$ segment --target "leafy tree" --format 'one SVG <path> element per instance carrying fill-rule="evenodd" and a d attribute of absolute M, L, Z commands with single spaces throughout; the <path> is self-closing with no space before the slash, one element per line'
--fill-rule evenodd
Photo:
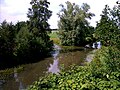
<path fill-rule="evenodd" d="M 49 4 L 51 4 L 46 0 L 33 0 L 29 3 L 33 6 L 32 7 L 31 9 L 30 7 L 27 15 L 29 19 L 28 24 L 29 25 L 28 28 L 32 34 L 32 39 L 30 43 L 31 51 L 34 52 L 34 55 L 40 55 L 41 57 L 47 54 L 48 54 L 48 53 L 52 48 L 52 41 L 50 41 L 50 39 L 47 33 L 48 30 L 50 30 L 49 26 L 51 25 L 48 24 L 48 20 L 52 14 L 52 13 L 53 12 L 48 9 L 49 8 Z"/>
<path fill-rule="evenodd" d="M 17 32 L 18 33 L 21 29 L 22 27 L 26 27 L 27 29 L 28 21 L 27 22 L 23 21 L 20 22 L 18 21 L 15 26 L 15 28 Z"/>
<path fill-rule="evenodd" d="M 118 49 L 114 47 L 109 46 L 107 47 L 103 47 L 97 51 L 96 52 L 96 53 L 93 59 L 90 64 L 90 66 L 92 73 L 98 74 L 100 72 L 109 73 L 113 72 L 120 71 L 120 50 L 118 50 Z"/>
<path fill-rule="evenodd" d="M 52 11 L 49 10 L 48 7 L 49 9 L 49 5 L 50 3 L 46 0 L 33 0 L 29 3 L 33 6 L 32 7 L 31 9 L 30 7 L 27 15 L 30 21 L 30 31 L 31 29 L 31 32 L 34 27 L 38 29 L 39 31 L 40 32 L 45 33 L 47 29 L 48 31 L 50 29 L 49 26 L 51 25 L 48 24 L 48 20 L 51 16 L 52 15 Z"/>
<path fill-rule="evenodd" d="M 34 61 L 36 57 L 37 58 L 41 59 L 48 55 L 50 54 L 48 53 L 52 50 L 52 46 L 53 44 L 51 40 L 50 42 L 50 39 L 47 33 L 48 30 L 50 30 L 48 22 L 48 20 L 52 14 L 52 13 L 49 9 L 48 11 L 49 5 L 50 3 L 45 0 L 33 0 L 29 3 L 33 6 L 32 7 L 31 9 L 30 7 L 27 16 L 28 14 L 29 21 L 25 22 L 19 22 L 15 25 L 11 24 L 13 23 L 7 23 L 5 20 L 0 26 L 0 58 L 4 61 L 5 65 L 8 65 L 8 63 L 12 65 L 10 66 L 14 66 L 15 64 L 19 64 L 26 62 L 31 62 L 30 60 Z M 0 62 L 0 63 L 1 64 L 4 64 L 2 63 L 4 62 Z M 5 60 L 6 58 L 7 56 L 7 61 Z M 14 64 L 12 63 L 16 63 Z M 0 67 L 1 69 L 1 65 Z M 12 60 L 14 61 L 11 61 Z"/>
<path fill-rule="evenodd" d="M 14 39 L 16 32 L 14 29 L 15 28 L 13 24 L 12 23 L 8 23 L 5 21 L 4 20 L 1 24 L 0 29 L 0 56 L 4 57 L 8 57 L 9 58 L 13 56 L 14 55 L 12 55 L 15 44 L 14 43 Z"/>
<path fill-rule="evenodd" d="M 15 42 L 14 53 L 13 53 L 17 60 L 18 60 L 19 64 L 23 62 L 23 61 L 27 62 L 26 60 L 27 58 L 27 60 L 31 58 L 31 54 L 34 53 L 30 51 L 30 47 L 31 49 L 30 45 L 32 34 L 28 29 L 28 27 L 26 23 L 24 22 L 19 22 L 16 24 L 16 28 L 18 32 L 15 37 Z"/>
<path fill-rule="evenodd" d="M 120 2 L 118 1 L 117 1 L 115 6 L 114 6 L 112 10 L 110 10 L 112 21 L 113 19 L 115 24 L 116 22 L 116 24 L 119 28 L 120 30 Z"/>
<path fill-rule="evenodd" d="M 0 26 L 0 69 L 2 69 L 6 67 L 6 66 L 9 67 L 13 65 L 14 65 L 14 55 L 13 55 L 15 43 L 15 36 L 16 34 L 15 27 L 12 23 L 8 23 L 5 21 L 3 21 Z"/>
<path fill-rule="evenodd" d="M 89 25 L 89 21 L 88 23 L 87 19 L 91 19 L 94 14 L 90 12 L 89 13 L 90 6 L 88 4 L 84 3 L 83 4 L 80 8 L 79 5 L 74 4 L 76 3 L 71 3 L 68 1 L 67 0 L 66 5 L 67 5 L 65 9 L 65 6 L 61 4 L 60 6 L 62 7 L 61 11 L 58 14 L 58 15 L 60 19 L 59 23 L 58 21 L 59 33 L 59 37 L 61 41 L 61 44 L 64 45 L 81 45 L 81 46 L 86 44 L 87 42 L 86 37 L 90 36 L 89 34 L 94 31 L 94 29 L 90 29 Z"/>
<path fill-rule="evenodd" d="M 120 30 L 118 26 L 119 23 L 116 21 L 119 21 L 118 18 L 116 18 L 113 16 L 113 11 L 117 14 L 116 11 L 112 10 L 110 9 L 108 5 L 106 5 L 104 10 L 103 11 L 103 15 L 102 13 L 100 21 L 101 22 L 97 23 L 97 25 L 95 33 L 95 37 L 99 40 L 97 41 L 101 41 L 102 45 L 107 46 L 115 46 L 120 47 L 119 42 L 120 44 Z M 114 21 L 114 17 L 115 19 Z"/>
<path fill-rule="evenodd" d="M 50 17 L 52 14 L 53 13 L 49 10 L 48 9 L 49 6 L 47 5 L 51 4 L 45 0 L 32 0 L 30 3 L 32 6 L 33 7 L 28 9 L 28 15 L 27 13 L 29 20 L 26 22 L 18 22 L 16 25 L 16 29 L 18 32 L 16 36 L 15 42 L 16 44 L 14 55 L 18 58 L 16 59 L 20 59 L 19 62 L 19 63 L 23 61 L 22 59 L 25 59 L 25 62 L 27 62 L 27 60 L 33 59 L 38 58 L 42 59 L 44 57 L 49 54 L 49 53 L 52 49 L 52 41 L 50 41 L 49 36 L 48 36 L 46 31 L 48 31 L 50 29 L 49 26 L 48 22 L 47 22 Z"/>

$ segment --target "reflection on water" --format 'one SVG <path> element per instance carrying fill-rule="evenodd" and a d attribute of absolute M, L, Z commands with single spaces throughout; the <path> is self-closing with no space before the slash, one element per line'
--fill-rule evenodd
<path fill-rule="evenodd" d="M 88 55 L 87 55 L 85 60 L 88 62 L 91 62 L 95 54 L 93 54 L 97 51 L 96 50 L 92 50 L 89 54 L 88 52 Z"/>
<path fill-rule="evenodd" d="M 19 80 L 18 75 L 16 68 L 14 70 L 14 76 L 15 82 L 19 84 L 19 86 L 18 84 L 19 90 L 21 90 L 25 89 L 25 88 L 22 82 Z"/>
<path fill-rule="evenodd" d="M 50 66 L 48 70 L 48 72 L 51 72 L 57 74 L 60 70 L 59 69 L 59 65 L 58 67 L 59 60 L 57 59 L 55 60 L 54 60 L 53 64 L 50 64 Z"/>
<path fill-rule="evenodd" d="M 48 72 L 57 73 L 60 71 L 60 68 L 59 68 L 61 64 L 64 64 L 65 69 L 66 68 L 71 65 L 74 64 L 78 65 L 82 65 L 86 57 L 86 55 L 89 51 L 90 50 L 83 51 L 85 50 L 81 51 L 77 51 L 64 53 L 60 53 L 61 48 L 59 46 L 55 45 L 54 44 L 55 51 L 50 53 L 52 54 L 52 57 L 48 58 L 47 58 L 41 61 L 36 63 L 30 64 L 25 65 L 25 68 L 23 72 L 19 73 L 16 72 L 16 68 L 14 71 L 14 78 L 12 78 L 6 83 L 2 86 L 3 90 L 25 90 L 23 89 L 27 88 L 27 86 L 32 84 L 35 81 L 39 79 L 39 77 L 46 76 L 44 75 Z M 2 90 L 1 87 L 0 90 Z"/>
<path fill-rule="evenodd" d="M 87 55 L 85 60 L 88 62 L 91 62 L 95 54 L 94 54 L 96 51 L 96 49 L 100 49 L 101 47 L 101 43 L 99 42 L 95 42 L 97 43 L 93 43 L 92 48 L 94 48 L 94 50 L 93 50 L 89 53 L 87 54 L 89 55 Z"/>
<path fill-rule="evenodd" d="M 3 87 L 2 87 L 5 81 L 4 80 L 0 80 L 0 90 L 3 90 Z"/>
<path fill-rule="evenodd" d="M 59 60 L 58 56 L 60 52 L 61 48 L 57 45 L 54 45 L 55 50 L 52 54 L 52 55 L 54 59 L 53 64 L 50 64 L 50 66 L 48 70 L 48 72 L 51 72 L 56 74 L 60 71 L 59 68 L 58 63 L 59 65 Z"/>

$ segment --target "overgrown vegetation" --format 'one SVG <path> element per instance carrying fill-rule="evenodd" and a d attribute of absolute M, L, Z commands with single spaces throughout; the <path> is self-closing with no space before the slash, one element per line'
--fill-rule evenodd
<path fill-rule="evenodd" d="M 94 28 L 89 24 L 88 19 L 91 19 L 94 15 L 93 13 L 89 12 L 90 6 L 84 2 L 80 8 L 79 5 L 72 3 L 68 1 L 66 3 L 67 6 L 66 9 L 64 5 L 60 5 L 62 8 L 58 15 L 60 19 L 58 23 L 59 31 L 58 35 L 59 39 L 57 38 L 56 33 L 54 33 L 49 37 L 48 33 L 46 32 L 50 30 L 50 26 L 48 23 L 48 19 L 52 16 L 52 11 L 48 9 L 50 3 L 46 0 L 31 0 L 31 2 L 30 3 L 32 7 L 28 9 L 28 13 L 27 15 L 29 19 L 29 20 L 25 22 L 18 22 L 17 24 L 13 25 L 12 23 L 8 23 L 5 21 L 2 22 L 0 26 L 0 69 L 3 69 L 7 67 L 11 67 L 19 64 L 33 61 L 37 58 L 41 59 L 49 55 L 49 52 L 52 50 L 53 42 L 59 44 L 60 39 L 61 45 L 65 45 L 64 50 L 71 51 L 72 51 L 72 46 L 79 46 L 83 46 L 89 43 L 91 43 L 97 40 L 101 42 L 103 46 L 102 48 L 98 50 L 94 56 L 93 60 L 87 65 L 85 66 L 71 66 L 71 69 L 67 71 L 63 69 L 59 74 L 50 74 L 36 81 L 32 85 L 28 87 L 28 90 L 70 90 L 105 90 L 109 89 L 114 90 L 119 90 L 120 88 L 120 32 L 120 3 L 117 2 L 117 5 L 112 8 L 114 9 L 110 9 L 108 5 L 106 5 L 102 15 L 101 16 L 101 20 L 97 23 L 97 27 L 95 28 Z M 0 76 L 9 76 L 9 74 L 13 74 L 13 69 L 6 69 L 6 71 L 0 71 Z M 17 69 L 19 70 L 24 69 L 21 67 Z M 76 50 L 81 50 L 81 48 L 76 48 Z M 4 79 L 4 77 L 0 77 L 0 79 Z M 70 49 L 66 46 L 71 46 Z"/>
<path fill-rule="evenodd" d="M 68 1 L 66 2 L 66 6 L 62 5 L 62 4 L 60 5 L 62 8 L 60 12 L 59 11 L 58 15 L 60 19 L 60 21 L 58 23 L 59 32 L 58 34 L 61 41 L 62 46 L 63 45 L 69 46 L 73 45 L 71 46 L 83 46 L 91 42 L 92 44 L 93 39 L 92 35 L 94 31 L 94 28 L 90 26 L 88 20 L 86 19 L 91 19 L 94 15 L 93 13 L 89 12 L 90 6 L 88 4 L 84 3 L 83 3 L 81 7 L 78 5 L 74 3 L 72 3 Z"/>
<path fill-rule="evenodd" d="M 70 89 L 75 90 L 73 89 L 78 90 L 106 90 L 104 89 L 119 90 L 120 88 L 120 52 L 117 48 L 111 47 L 102 47 L 101 49 L 97 51 L 93 59 L 93 61 L 86 66 L 71 66 L 71 69 L 67 71 L 65 70 L 61 70 L 61 71 L 58 75 L 54 74 L 49 74 L 48 76 L 41 78 L 37 81 L 33 82 L 35 83 L 29 87 L 28 90 L 72 90 Z"/>
<path fill-rule="evenodd" d="M 97 39 L 99 41 L 103 44 L 101 45 L 108 46 L 115 46 L 119 48 L 120 48 L 120 12 L 119 14 L 120 10 L 120 4 L 118 4 L 114 6 L 113 9 L 110 9 L 108 5 L 107 4 L 102 12 L 101 18 L 99 22 L 98 21 L 97 26 L 95 32 L 95 36 Z"/>
<path fill-rule="evenodd" d="M 0 70 L 0 80 L 5 80 L 3 81 L 8 80 L 12 77 L 13 77 L 14 73 L 19 73 L 24 70 L 24 66 L 22 66 L 24 65 L 13 68 L 2 70 Z"/>
<path fill-rule="evenodd" d="M 53 43 L 50 39 L 50 38 L 47 33 L 50 29 L 48 22 L 48 19 L 51 17 L 52 13 L 53 12 L 48 9 L 50 3 L 46 0 L 32 0 L 30 3 L 32 7 L 28 9 L 28 13 L 27 15 L 29 19 L 29 20 L 25 22 L 18 22 L 17 24 L 13 25 L 12 23 L 8 23 L 5 21 L 2 22 L 0 26 L 0 69 L 3 69 L 7 67 L 12 67 L 19 64 L 30 62 L 36 62 L 34 61 L 38 59 L 36 58 L 42 59 L 47 56 L 49 55 L 49 53 L 52 49 Z"/>
<path fill-rule="evenodd" d="M 120 5 L 114 7 L 112 11 L 106 4 L 104 11 L 103 9 L 103 14 L 100 21 L 97 25 L 95 32 L 93 35 L 99 42 L 100 40 L 103 46 L 102 47 L 102 48 L 97 50 L 94 56 L 92 61 L 85 66 L 71 66 L 71 69 L 67 71 L 63 69 L 64 70 L 61 70 L 59 74 L 50 74 L 44 77 L 39 79 L 39 80 L 34 82 L 33 85 L 29 86 L 28 89 L 29 90 L 71 90 L 109 90 L 107 89 L 114 90 L 119 90 L 120 88 L 120 52 L 119 48 L 120 44 L 119 42 L 120 38 L 119 18 L 119 14 L 118 14 L 120 9 L 119 8 Z M 72 22 L 69 21 L 71 20 L 75 20 L 70 18 L 65 18 L 67 15 L 68 17 L 71 10 L 72 12 L 74 4 L 73 5 L 69 2 L 67 2 L 67 8 L 66 10 L 62 4 L 62 10 L 63 14 L 58 16 L 62 16 L 59 18 L 61 18 L 59 23 L 60 25 L 59 27 L 63 29 L 60 29 L 65 31 L 60 31 L 61 33 L 60 39 L 64 41 L 63 42 L 62 44 L 69 45 L 74 45 L 74 38 L 75 37 L 70 37 L 73 35 L 74 36 L 74 34 L 72 31 L 74 27 L 73 24 L 71 27 L 72 29 L 69 27 Z M 67 25 L 66 28 L 64 25 Z M 62 27 L 63 24 L 64 27 Z M 78 25 L 81 23 L 77 24 Z M 70 40 L 71 38 L 71 42 Z M 73 42 L 72 40 L 73 38 Z"/>

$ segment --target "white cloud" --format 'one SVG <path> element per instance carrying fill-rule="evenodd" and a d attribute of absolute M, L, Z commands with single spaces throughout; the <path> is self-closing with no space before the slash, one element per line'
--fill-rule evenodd
<path fill-rule="evenodd" d="M 90 5 L 91 9 L 90 11 L 96 14 L 95 18 L 94 16 L 93 19 L 91 21 L 91 25 L 95 26 L 95 22 L 99 20 L 100 19 L 100 15 L 105 5 L 107 4 L 111 7 L 113 7 L 113 4 L 114 6 L 117 0 L 47 0 L 51 3 L 50 6 L 50 10 L 54 11 L 53 12 L 53 14 L 50 20 L 49 21 L 49 22 L 51 26 L 51 28 L 57 28 L 57 26 L 58 16 L 56 15 L 59 11 L 61 8 L 58 6 L 62 3 L 63 4 L 65 4 L 66 1 L 71 1 L 69 2 L 75 3 L 79 5 L 81 5 L 83 3 L 88 3 Z M 26 13 L 28 12 L 28 8 L 31 7 L 29 3 L 32 0 L 2 0 L 2 1 L 0 0 L 0 22 L 1 22 L 6 19 L 9 23 L 11 21 L 15 23 L 15 22 L 20 21 L 22 21 L 27 20 L 27 16 Z"/>
<path fill-rule="evenodd" d="M 0 22 L 1 22 L 6 19 L 9 23 L 10 22 L 12 21 L 14 23 L 18 21 L 22 21 L 27 20 L 27 16 L 26 18 L 27 15 L 26 14 L 28 10 L 28 9 L 30 6 L 29 2 L 31 1 L 29 0 L 4 0 L 4 5 L 3 3 L 0 7 Z"/>
<path fill-rule="evenodd" d="M 92 26 L 96 26 L 96 21 L 99 21 L 100 17 L 100 14 L 102 14 L 102 10 L 103 10 L 106 4 L 108 4 L 110 7 L 111 8 L 115 5 L 117 0 L 112 0 L 114 1 L 108 0 L 84 0 L 90 5 L 91 9 L 90 11 L 94 13 L 95 13 L 96 16 L 92 18 L 91 23 Z"/>
<path fill-rule="evenodd" d="M 90 21 L 92 26 L 95 26 L 96 24 L 96 20 L 97 22 L 100 18 L 100 13 L 101 15 L 102 11 L 106 4 L 108 4 L 111 8 L 115 5 L 117 0 L 112 0 L 114 1 L 108 0 L 58 0 L 60 1 L 52 0 L 48 0 L 51 2 L 51 6 L 50 7 L 53 12 L 54 10 L 53 15 L 49 21 L 51 23 L 51 27 L 54 28 L 54 27 L 57 28 L 57 22 L 58 18 L 56 14 L 57 13 L 58 13 L 60 9 L 59 4 L 62 4 L 60 3 L 65 4 L 66 1 L 71 1 L 69 2 L 75 3 L 81 6 L 83 2 L 84 3 L 88 3 L 89 4 L 91 8 L 90 11 L 96 15 L 97 16 L 93 17 L 91 21 Z M 52 23 L 53 22 L 55 23 Z"/>

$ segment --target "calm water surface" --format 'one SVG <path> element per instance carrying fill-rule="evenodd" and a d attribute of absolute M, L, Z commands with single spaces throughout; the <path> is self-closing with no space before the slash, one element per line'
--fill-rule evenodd
<path fill-rule="evenodd" d="M 18 72 L 17 74 L 15 69 L 14 72 L 13 78 L 9 79 L 11 80 L 6 81 L 6 83 L 5 84 L 0 86 L 0 90 L 22 90 L 26 88 L 27 88 L 27 86 L 31 85 L 34 81 L 39 79 L 39 77 L 45 76 L 48 72 L 57 73 L 60 71 L 60 67 L 63 63 L 65 68 L 66 68 L 73 64 L 78 65 L 84 65 L 82 64 L 86 61 L 85 60 L 87 53 L 91 50 L 86 50 L 70 52 L 64 53 L 60 53 L 60 49 L 61 49 L 59 46 L 55 45 L 55 49 L 57 49 L 53 52 L 51 52 L 52 56 L 53 57 L 47 58 L 45 59 L 36 63 L 30 64 L 25 65 L 25 68 L 23 72 L 22 70 L 22 72 L 18 74 Z"/>

